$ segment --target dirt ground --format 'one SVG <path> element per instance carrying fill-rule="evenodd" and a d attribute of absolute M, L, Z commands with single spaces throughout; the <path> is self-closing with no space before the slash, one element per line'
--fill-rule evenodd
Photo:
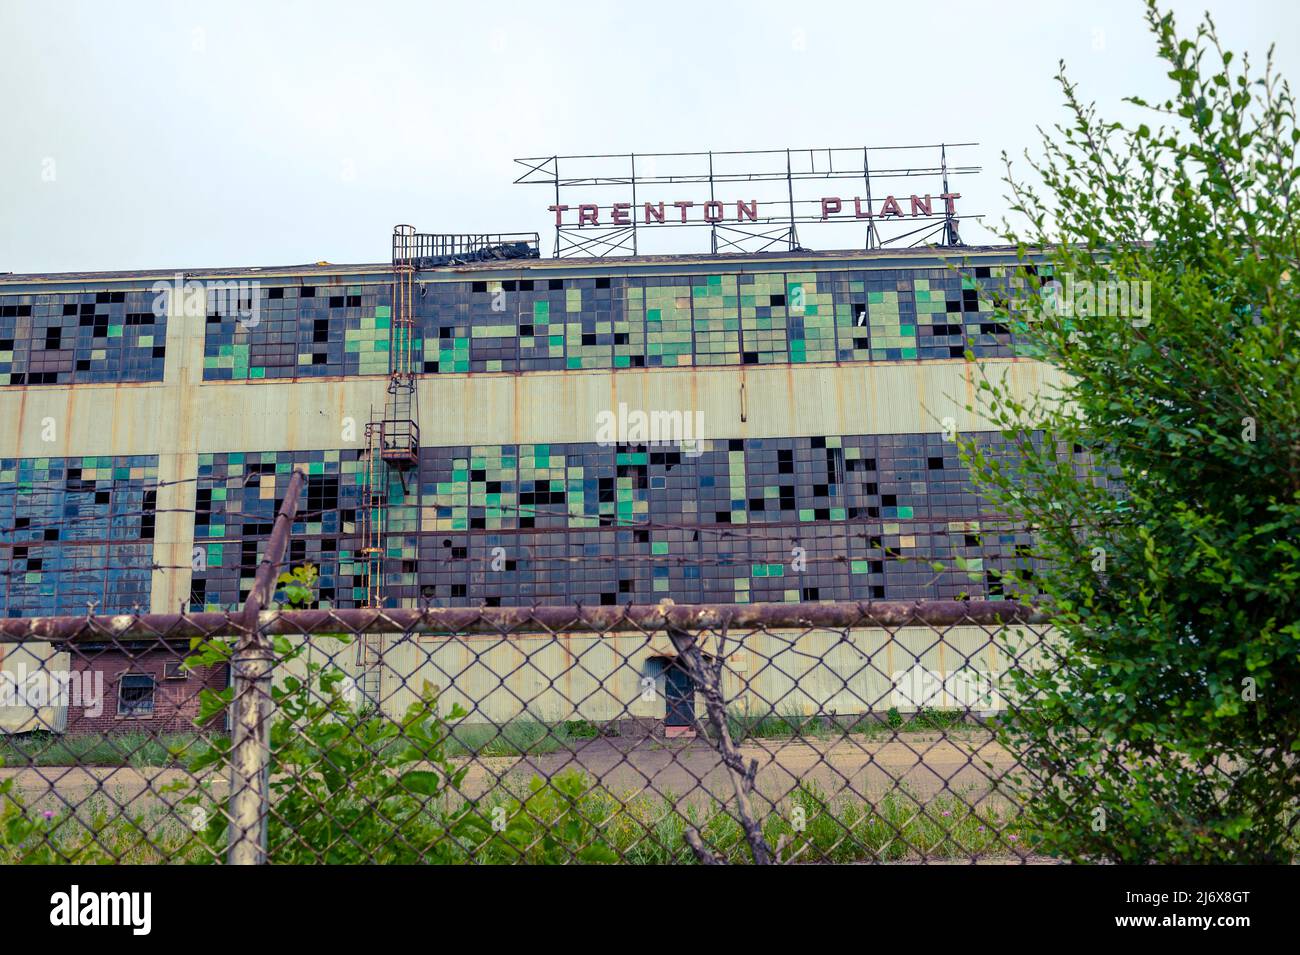
<path fill-rule="evenodd" d="M 899 784 L 923 802 L 946 790 L 972 800 L 990 794 L 994 781 L 1011 769 L 1014 760 L 986 737 L 978 740 L 943 739 L 937 735 L 907 734 L 909 738 L 876 742 L 855 740 L 815 741 L 764 740 L 740 748 L 745 760 L 758 759 L 757 786 L 759 793 L 776 803 L 801 784 L 813 783 L 830 795 L 842 793 L 877 799 Z M 732 786 L 717 754 L 704 741 L 640 740 L 633 746 L 601 738 L 575 751 L 514 759 L 482 759 L 472 766 L 466 780 L 467 795 L 476 795 L 506 775 L 547 776 L 577 768 L 601 780 L 605 787 L 619 794 L 646 792 L 693 802 L 712 796 L 726 801 L 732 794 Z"/>
<path fill-rule="evenodd" d="M 855 795 L 873 801 L 900 786 L 922 803 L 948 792 L 972 804 L 979 800 L 1004 801 L 996 782 L 1014 767 L 1014 759 L 986 735 L 943 736 L 937 733 L 901 733 L 890 739 L 757 740 L 740 748 L 746 760 L 758 759 L 757 786 L 761 795 L 777 803 L 801 783 L 814 782 L 826 795 Z M 704 740 L 682 740 L 597 738 L 577 745 L 574 750 L 527 757 L 482 757 L 472 760 L 463 789 L 472 798 L 504 781 L 512 787 L 524 785 L 532 775 L 549 777 L 568 770 L 580 770 L 601 781 L 606 788 L 623 797 L 642 793 L 668 797 L 684 803 L 731 798 L 731 785 L 717 755 Z M 115 767 L 39 767 L 35 768 L 0 768 L 0 778 L 14 777 L 27 802 L 40 806 L 52 803 L 75 807 L 90 797 L 139 812 L 158 799 L 170 805 L 183 798 L 192 787 L 176 793 L 161 792 L 168 785 L 190 778 L 180 769 Z M 225 787 L 218 781 L 216 795 L 221 795 Z"/>

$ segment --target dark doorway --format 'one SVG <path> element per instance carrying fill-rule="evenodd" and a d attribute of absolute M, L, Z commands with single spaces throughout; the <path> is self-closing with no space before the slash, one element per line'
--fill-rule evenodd
<path fill-rule="evenodd" d="M 666 711 L 665 724 L 668 729 L 678 728 L 677 732 L 687 729 L 693 730 L 695 725 L 695 685 L 690 675 L 677 659 L 673 658 L 668 661 L 665 670 L 665 691 Z"/>

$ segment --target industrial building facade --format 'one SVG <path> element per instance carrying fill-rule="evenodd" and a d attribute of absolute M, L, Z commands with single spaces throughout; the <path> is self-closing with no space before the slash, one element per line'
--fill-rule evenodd
<path fill-rule="evenodd" d="M 0 276 L 0 613 L 11 617 L 132 610 L 224 609 L 243 602 L 292 469 L 308 472 L 290 559 L 318 566 L 320 606 L 583 604 L 852 600 L 998 596 L 1007 568 L 1024 565 L 1027 538 L 989 520 L 958 459 L 953 433 L 991 432 L 970 406 L 981 374 L 1006 374 L 1023 395 L 1042 388 L 1048 368 L 1017 353 L 1016 335 L 993 315 L 1016 266 L 1013 249 L 981 248 L 572 259 L 523 259 L 430 267 L 413 274 L 411 341 L 398 343 L 413 359 L 419 440 L 410 468 L 384 471 L 383 544 L 372 580 L 364 581 L 362 528 L 367 422 L 384 408 L 394 340 L 393 265 Z M 692 441 L 651 443 L 639 434 L 602 435 L 599 423 L 615 412 L 700 422 Z M 205 306 L 195 309 L 186 288 L 201 289 Z M 935 570 L 960 555 L 964 571 Z"/>

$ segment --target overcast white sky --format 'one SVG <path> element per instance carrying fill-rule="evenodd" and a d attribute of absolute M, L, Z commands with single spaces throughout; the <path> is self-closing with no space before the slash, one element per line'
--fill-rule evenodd
<path fill-rule="evenodd" d="M 392 224 L 409 221 L 427 232 L 541 231 L 546 244 L 552 198 L 543 187 L 517 186 L 513 158 L 533 155 L 979 141 L 981 148 L 962 157 L 985 171 L 961 181 L 962 211 L 1003 215 L 999 152 L 1019 153 L 1035 141 L 1034 127 L 1061 119 L 1055 64 L 1062 58 L 1084 94 L 1112 112 L 1127 93 L 1158 97 L 1168 88 L 1137 0 L 830 2 L 507 2 L 119 3 L 0 0 L 0 271 L 22 272 L 385 261 Z M 1171 4 L 1186 28 L 1208 7 L 1228 46 L 1259 58 L 1273 41 L 1283 75 L 1300 84 L 1300 5 L 1291 0 L 1176 0 Z M 800 230 L 804 246 L 827 247 L 815 231 Z M 991 239 L 972 226 L 966 241 Z"/>

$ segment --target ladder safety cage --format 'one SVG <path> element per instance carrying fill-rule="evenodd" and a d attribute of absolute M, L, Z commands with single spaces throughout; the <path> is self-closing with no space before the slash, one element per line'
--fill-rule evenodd
<path fill-rule="evenodd" d="M 367 422 L 365 458 L 363 463 L 359 530 L 366 607 L 379 608 L 385 605 L 384 593 L 387 525 L 386 514 L 390 481 L 397 477 L 404 491 L 418 468 L 420 443 L 417 376 L 416 276 L 420 270 L 439 266 L 518 259 L 539 258 L 539 233 L 430 234 L 418 232 L 412 224 L 394 226 L 391 246 L 392 280 L 389 350 L 389 380 L 384 411 Z M 362 641 L 362 662 L 367 672 L 372 654 L 367 641 Z"/>

